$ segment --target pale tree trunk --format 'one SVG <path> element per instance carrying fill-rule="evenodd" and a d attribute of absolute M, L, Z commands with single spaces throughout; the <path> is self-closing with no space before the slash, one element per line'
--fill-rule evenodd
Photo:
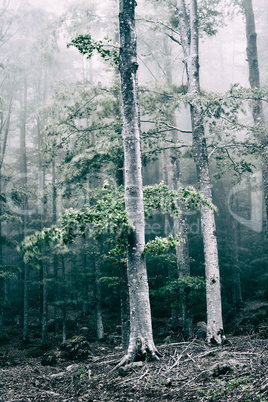
<path fill-rule="evenodd" d="M 125 198 L 126 212 L 130 221 L 133 226 L 133 230 L 128 234 L 127 255 L 127 268 L 129 291 L 130 313 L 130 334 L 128 350 L 126 355 L 121 362 L 121 364 L 132 361 L 140 354 L 144 359 L 147 353 L 154 359 L 158 354 L 153 340 L 150 305 L 149 298 L 149 291 L 146 267 L 145 256 L 143 255 L 145 243 L 145 227 L 143 201 L 142 174 L 140 139 L 140 123 L 138 93 L 137 70 L 138 67 L 136 49 L 135 8 L 136 4 L 135 0 L 120 0 L 119 5 L 120 51 L 120 69 L 123 115 L 124 139 L 125 185 Z"/>
<path fill-rule="evenodd" d="M 203 120 L 203 112 L 201 102 L 197 100 L 200 95 L 199 78 L 199 52 L 198 47 L 199 41 L 197 7 L 197 0 L 190 0 L 190 19 L 187 15 L 184 0 L 178 0 L 179 17 L 183 47 L 190 43 L 184 50 L 187 64 L 189 93 L 197 97 L 190 102 L 190 109 L 192 126 L 194 151 L 197 173 L 197 177 L 201 193 L 207 200 L 212 201 L 212 194 L 207 151 Z M 205 259 L 206 281 L 207 321 L 207 341 L 211 343 L 222 344 L 223 329 L 221 299 L 220 279 L 218 259 L 218 255 L 214 212 L 206 207 L 201 206 L 201 222 L 203 237 Z"/>
<path fill-rule="evenodd" d="M 262 165 L 262 175 L 265 211 L 264 212 L 264 225 L 263 223 L 264 234 L 267 239 L 268 235 L 268 143 L 265 119 L 263 111 L 262 101 L 259 99 L 253 102 L 252 114 L 255 126 L 261 130 L 257 137 L 262 149 L 261 155 Z M 245 12 L 246 22 L 247 50 L 247 57 L 249 69 L 249 80 L 251 89 L 260 89 L 260 77 L 258 60 L 257 39 L 257 34 L 255 28 L 255 21 L 252 0 L 243 0 L 243 7 Z"/>

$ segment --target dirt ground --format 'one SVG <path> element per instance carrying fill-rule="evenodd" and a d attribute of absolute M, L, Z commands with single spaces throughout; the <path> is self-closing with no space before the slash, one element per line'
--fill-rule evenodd
<path fill-rule="evenodd" d="M 41 365 L 42 355 L 34 357 L 34 345 L 22 346 L 16 337 L 10 342 L 0 346 L 0 402 L 23 401 L 89 401 L 129 401 L 238 401 L 268 401 L 268 341 L 252 335 L 228 338 L 229 344 L 219 348 L 207 346 L 204 341 L 196 340 L 189 342 L 167 343 L 158 345 L 158 349 L 162 356 L 159 361 L 140 363 L 141 367 L 135 367 L 125 373 L 119 373 L 118 369 L 113 370 L 123 354 L 119 346 L 115 347 L 108 343 L 90 343 L 90 356 L 82 360 L 68 360 L 61 358 L 57 349 L 55 349 L 56 360 L 52 366 Z"/>

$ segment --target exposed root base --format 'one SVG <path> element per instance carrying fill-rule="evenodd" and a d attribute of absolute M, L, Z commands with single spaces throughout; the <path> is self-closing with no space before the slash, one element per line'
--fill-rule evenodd
<path fill-rule="evenodd" d="M 146 351 L 142 353 L 140 349 L 139 350 L 135 350 L 129 351 L 113 369 L 112 371 L 116 370 L 118 368 L 131 363 L 133 362 L 142 361 L 154 361 L 159 360 L 159 358 L 163 356 L 154 348 L 154 350 L 150 350 L 149 348 L 146 348 Z"/>

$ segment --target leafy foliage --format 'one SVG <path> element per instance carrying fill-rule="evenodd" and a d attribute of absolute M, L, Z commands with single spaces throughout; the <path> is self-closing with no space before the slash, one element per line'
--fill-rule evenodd
<path fill-rule="evenodd" d="M 104 238 L 108 238 L 110 243 L 115 247 L 110 251 L 111 255 L 124 255 L 129 232 L 133 230 L 133 226 L 129 220 L 124 209 L 124 188 L 122 186 L 117 189 L 113 186 L 105 184 L 102 189 L 96 189 L 94 196 L 92 194 L 91 205 L 85 205 L 82 210 L 69 209 L 61 216 L 61 229 L 53 226 L 26 238 L 21 246 L 21 250 L 24 255 L 25 261 L 36 260 L 41 257 L 44 247 L 56 245 L 64 246 L 72 244 L 77 237 L 84 237 L 88 236 L 100 240 Z M 191 206 L 198 207 L 203 204 L 207 207 L 212 208 L 211 204 L 205 200 L 203 196 L 192 188 L 183 189 L 178 192 L 169 190 L 163 183 L 155 186 L 149 186 L 144 188 L 144 201 L 146 216 L 151 216 L 154 211 L 170 212 L 173 215 L 178 215 L 180 211 L 176 203 L 179 200 L 185 202 L 186 206 L 190 208 Z M 147 247 L 146 253 L 154 251 L 159 253 L 170 247 L 174 247 L 178 239 L 170 237 L 166 239 L 157 239 Z"/>
<path fill-rule="evenodd" d="M 102 41 L 94 41 L 89 33 L 86 35 L 79 35 L 75 38 L 71 40 L 71 42 L 66 47 L 75 46 L 82 55 L 86 55 L 89 60 L 92 56 L 94 51 L 96 50 L 104 61 L 108 61 L 112 66 L 119 66 L 119 57 L 117 49 L 107 49 L 107 47 L 111 41 L 109 38 L 106 38 Z"/>
<path fill-rule="evenodd" d="M 170 234 L 169 236 L 165 238 L 157 237 L 153 240 L 148 242 L 145 247 L 144 254 L 148 253 L 157 254 L 162 254 L 170 249 L 174 249 L 178 243 L 179 243 L 180 239 L 179 237 L 174 237 Z"/>
<path fill-rule="evenodd" d="M 202 277 L 192 276 L 190 277 L 185 277 L 179 278 L 173 281 L 169 281 L 162 287 L 157 290 L 151 290 L 150 293 L 153 296 L 157 297 L 162 297 L 168 305 L 171 305 L 175 307 L 179 307 L 182 304 L 185 297 L 187 298 L 187 304 L 195 314 L 199 313 L 199 307 L 204 304 L 205 298 L 205 279 Z"/>

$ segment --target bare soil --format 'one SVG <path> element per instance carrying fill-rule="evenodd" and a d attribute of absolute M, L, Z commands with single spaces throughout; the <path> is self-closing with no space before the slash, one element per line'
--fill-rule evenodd
<path fill-rule="evenodd" d="M 197 339 L 191 342 L 183 342 L 159 344 L 158 349 L 162 356 L 159 361 L 149 361 L 143 362 L 142 366 L 131 370 L 123 376 L 119 374 L 118 369 L 113 370 L 123 354 L 121 349 L 108 343 L 90 343 L 91 355 L 82 361 L 70 361 L 61 359 L 56 346 L 51 346 L 58 359 L 54 366 L 45 366 L 41 364 L 43 351 L 40 356 L 32 357 L 36 347 L 33 343 L 23 347 L 16 336 L 8 343 L 0 345 L 0 402 L 25 401 L 88 401 L 121 401 L 206 401 L 268 401 L 268 341 L 255 335 L 228 338 L 228 344 L 220 348 L 210 347 L 203 341 Z"/>

